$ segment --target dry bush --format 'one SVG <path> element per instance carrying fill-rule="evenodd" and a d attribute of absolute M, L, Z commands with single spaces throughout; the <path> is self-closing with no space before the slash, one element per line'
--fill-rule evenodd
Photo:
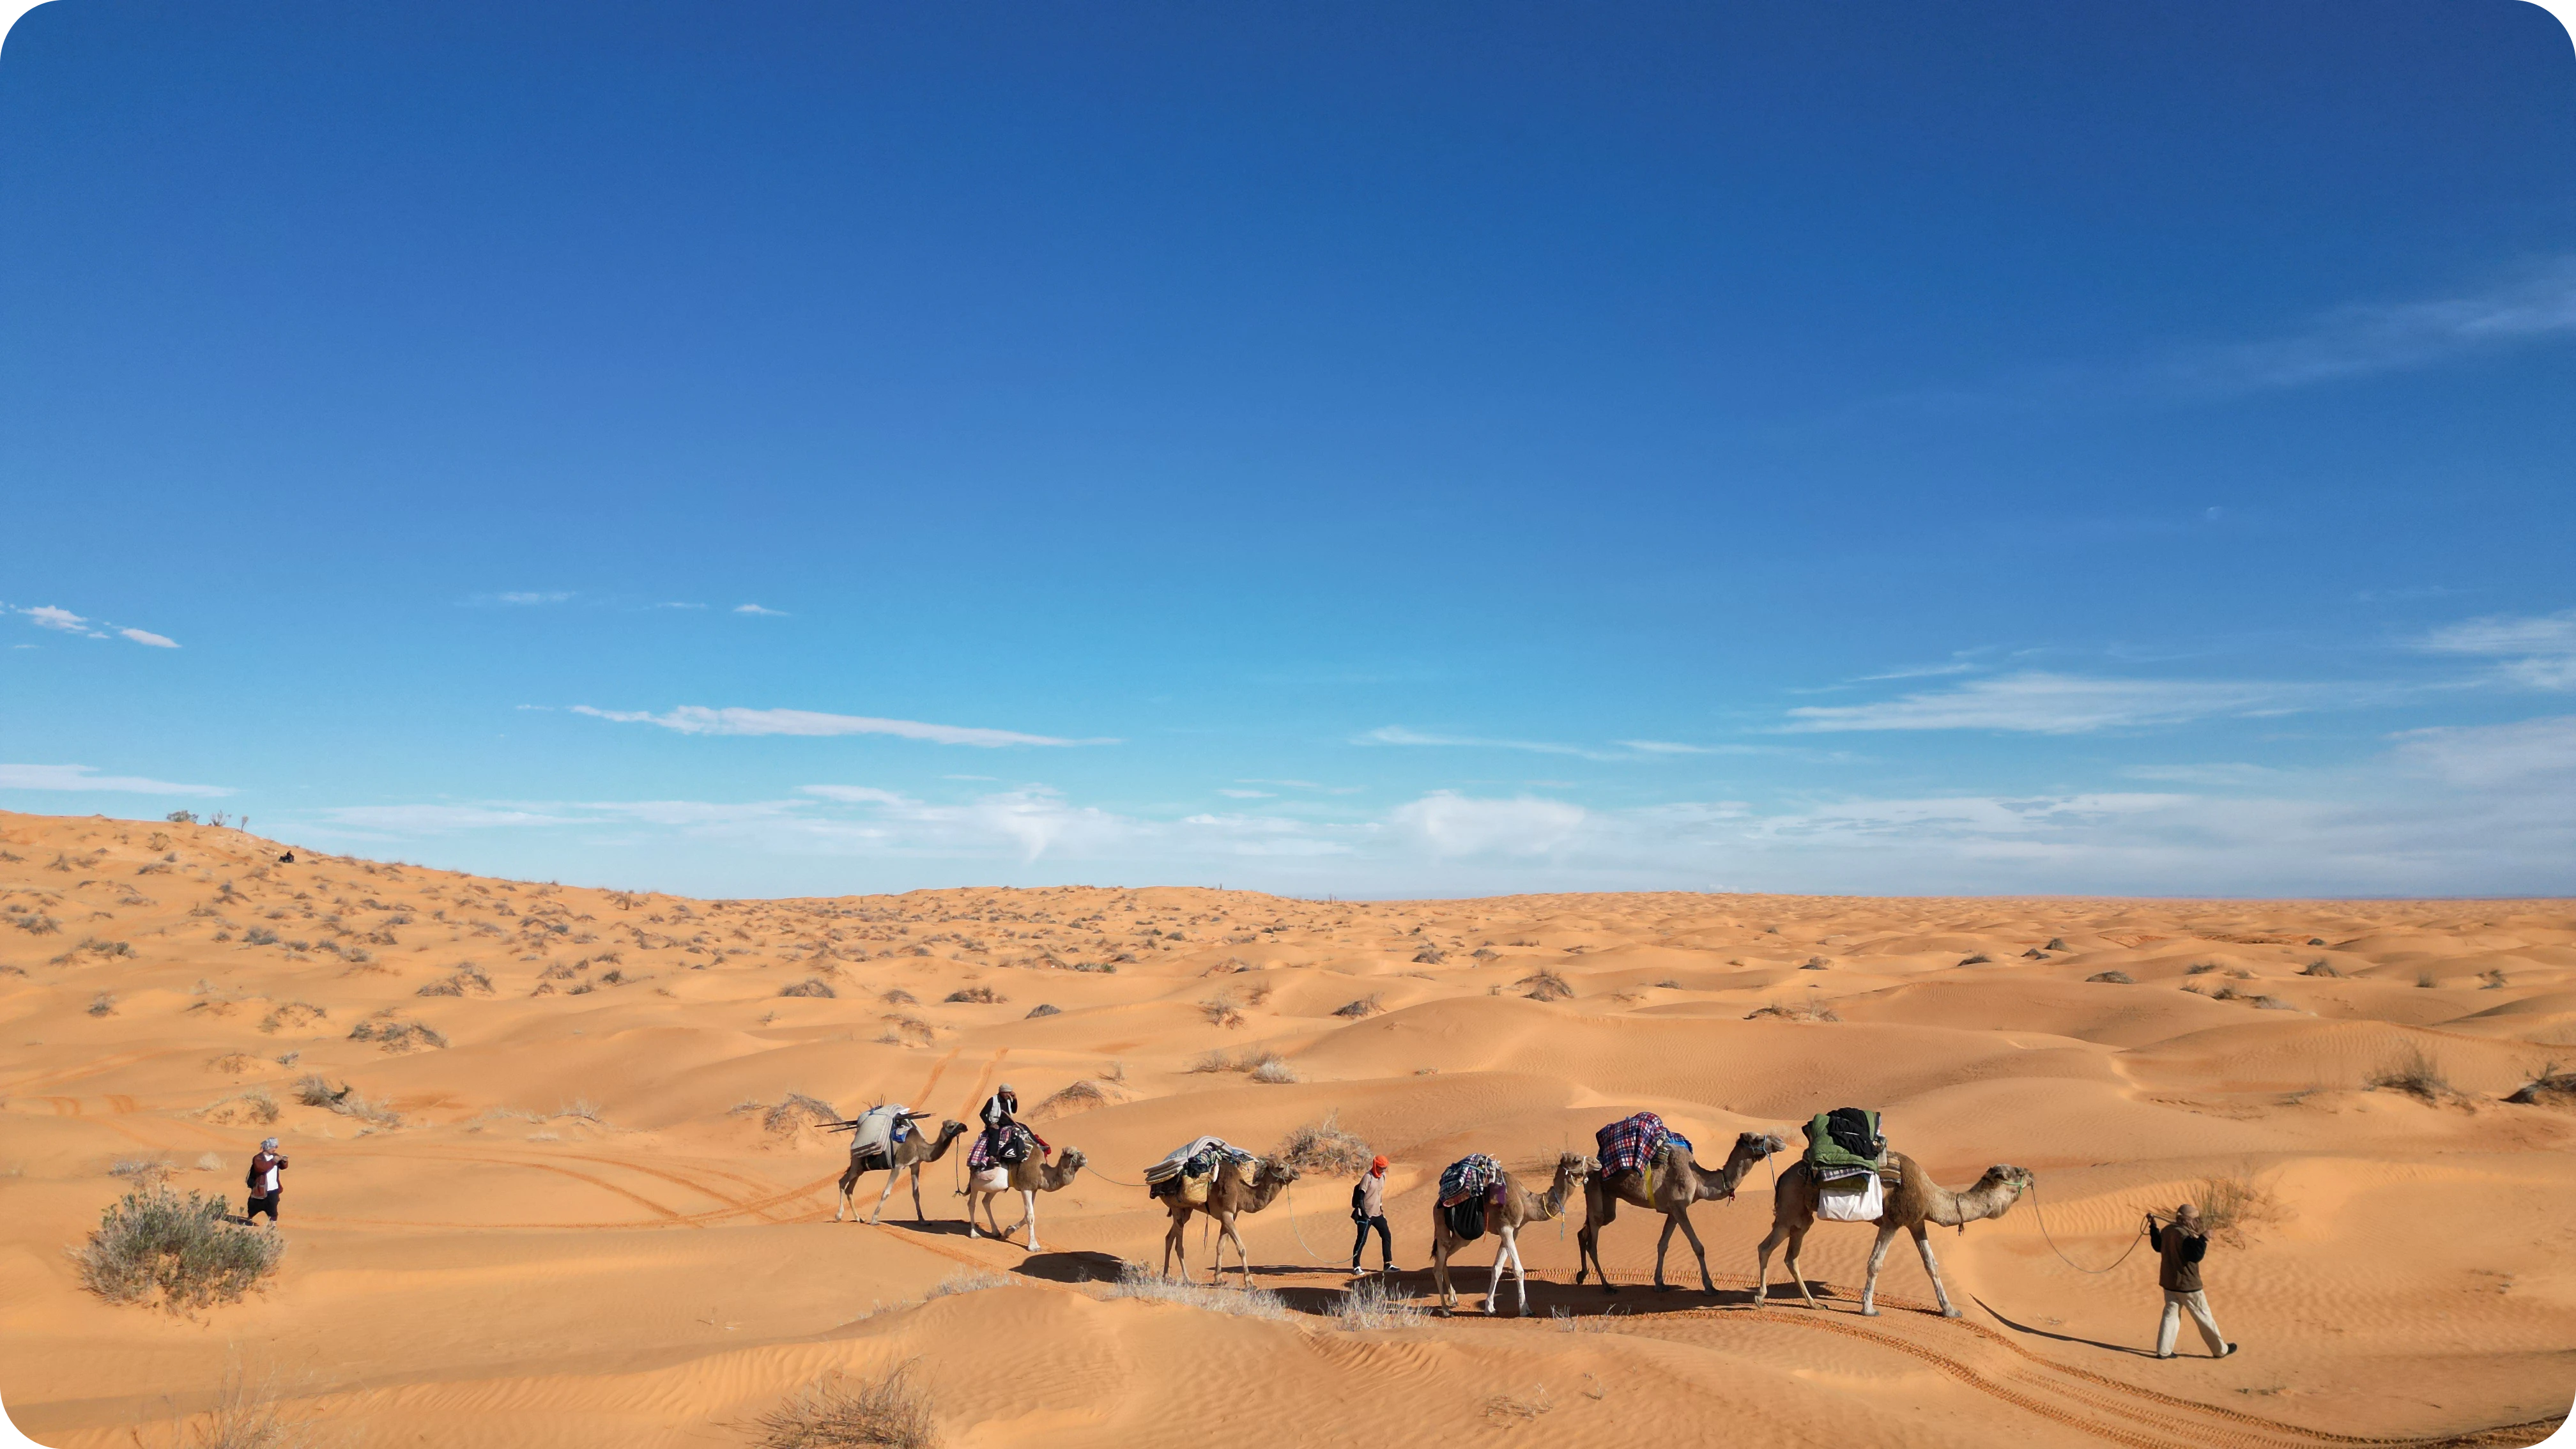
<path fill-rule="evenodd" d="M 804 980 L 780 988 L 777 994 L 783 997 L 817 998 L 826 999 L 836 998 L 837 994 L 832 986 L 818 977 L 809 977 Z"/>
<path fill-rule="evenodd" d="M 2242 1247 L 2249 1229 L 2284 1218 L 2287 1210 L 2249 1170 L 2230 1176 L 2213 1176 L 2202 1179 L 2196 1199 L 2202 1226 L 2207 1235 L 2233 1247 Z"/>
<path fill-rule="evenodd" d="M 907 1015 L 889 1014 L 883 1018 L 889 1025 L 875 1040 L 881 1044 L 914 1045 L 929 1046 L 936 1040 L 935 1029 L 926 1021 Z"/>
<path fill-rule="evenodd" d="M 2302 970 L 2301 974 L 2312 977 L 2339 978 L 2342 974 L 2331 962 L 2324 958 L 2318 958 L 2308 963 Z"/>
<path fill-rule="evenodd" d="M 1786 1020 L 1818 1022 L 1838 1022 L 1842 1019 L 1831 1005 L 1820 1003 L 1811 999 L 1785 1003 L 1777 1002 L 1770 1003 L 1747 1014 L 1746 1020 L 1768 1017 Z"/>
<path fill-rule="evenodd" d="M 1957 963 L 1960 967 L 1964 967 L 1991 963 L 1993 959 L 1988 953 L 1978 952 L 1962 959 Z"/>
<path fill-rule="evenodd" d="M 1515 985 L 1528 988 L 1524 994 L 1530 999 L 1543 1002 L 1549 1002 L 1571 998 L 1576 994 L 1565 978 L 1551 969 L 1543 968 L 1518 980 Z"/>
<path fill-rule="evenodd" d="M 267 1125 L 277 1122 L 281 1114 L 280 1106 L 266 1088 L 254 1087 L 234 1096 L 220 1100 L 200 1110 L 197 1114 L 201 1119 L 217 1125 Z"/>
<path fill-rule="evenodd" d="M 449 1044 L 444 1035 L 423 1023 L 395 1018 L 386 1013 L 380 1013 L 353 1026 L 349 1039 L 372 1042 L 388 1053 L 399 1054 L 430 1048 L 444 1048 Z"/>
<path fill-rule="evenodd" d="M 886 989 L 880 996 L 881 1003 L 889 1005 L 906 1005 L 918 1003 L 918 998 L 908 991 L 899 987 Z"/>
<path fill-rule="evenodd" d="M 2293 1002 L 2268 994 L 2258 994 L 2251 998 L 2256 1009 L 2267 1010 L 2295 1011 L 2300 1010 Z"/>
<path fill-rule="evenodd" d="M 487 996 L 494 994 L 494 989 L 489 977 L 482 968 L 472 963 L 462 963 L 446 977 L 423 985 L 415 994 L 426 997 L 478 995 Z"/>
<path fill-rule="evenodd" d="M 837 1111 L 830 1103 L 801 1092 L 791 1092 L 776 1105 L 766 1108 L 762 1116 L 762 1126 L 773 1135 L 789 1135 L 804 1127 L 833 1124 L 841 1120 Z"/>
<path fill-rule="evenodd" d="M 2135 984 L 2135 978 L 2121 970 L 2113 969 L 2096 973 L 2086 978 L 2087 982 L 2113 984 Z"/>
<path fill-rule="evenodd" d="M 1024 1019 L 1033 1019 L 1061 1014 L 1061 1009 L 1051 1004 L 1041 1003 L 1025 1014 Z"/>
<path fill-rule="evenodd" d="M 2480 989 L 2485 990 L 2502 989 L 2508 985 L 2508 979 L 2501 967 L 2482 972 L 2479 978 L 2482 984 Z"/>
<path fill-rule="evenodd" d="M 1010 1286 L 1017 1281 L 1012 1275 L 981 1269 L 962 1269 L 950 1273 L 923 1294 L 924 1301 L 950 1296 L 972 1293 Z"/>
<path fill-rule="evenodd" d="M 1357 1019 L 1380 1013 L 1384 1010 L 1380 994 L 1372 993 L 1335 1009 L 1332 1014 L 1338 1017 Z"/>
<path fill-rule="evenodd" d="M 959 989 L 948 994 L 943 1001 L 948 1004 L 1000 1004 L 1006 1002 L 1008 998 L 988 987 L 979 985 Z"/>
<path fill-rule="evenodd" d="M 1318 1121 L 1305 1124 L 1293 1129 L 1270 1155 L 1302 1170 L 1320 1170 L 1355 1176 L 1369 1167 L 1373 1155 L 1368 1143 L 1340 1127 L 1337 1109 L 1333 1109 Z"/>
<path fill-rule="evenodd" d="M 2576 1104 L 2576 1073 L 2561 1070 L 2557 1062 L 2551 1061 L 2544 1064 L 2532 1080 L 2504 1099 L 2516 1104 L 2561 1106 Z"/>
<path fill-rule="evenodd" d="M 174 1313 L 237 1300 L 277 1268 L 286 1244 L 276 1233 L 225 1222 L 225 1201 L 191 1192 L 184 1198 L 154 1184 L 131 1192 L 103 1211 L 100 1225 L 73 1255 L 84 1287 L 112 1304 L 143 1304 L 156 1299 Z"/>
<path fill-rule="evenodd" d="M 168 1426 L 169 1449 L 256 1449 L 311 1449 L 323 1442 L 312 1423 L 285 1408 L 286 1395 L 273 1380 L 257 1385 L 247 1383 L 237 1368 L 227 1371 L 216 1405 L 201 1415 L 190 1415 L 184 1422 L 174 1418 Z M 129 1430 L 139 1449 L 145 1442 L 139 1430 Z"/>
<path fill-rule="evenodd" d="M 114 1014 L 116 1007 L 116 996 L 111 992 L 103 991 L 95 994 L 87 1009 L 87 1014 L 97 1018 Z"/>
<path fill-rule="evenodd" d="M 1229 991 L 1202 1002 L 1198 1006 L 1208 1022 L 1212 1025 L 1228 1028 L 1238 1028 L 1244 1025 L 1247 1019 Z"/>
<path fill-rule="evenodd" d="M 1046 1117 L 1065 1115 L 1105 1104 L 1109 1101 L 1108 1095 L 1096 1082 L 1078 1079 L 1042 1100 L 1033 1111 L 1033 1116 Z"/>
<path fill-rule="evenodd" d="M 1355 1331 L 1422 1327 L 1428 1317 L 1421 1308 L 1391 1293 L 1382 1278 L 1370 1278 L 1349 1289 L 1335 1305 L 1335 1315 L 1342 1329 Z"/>
<path fill-rule="evenodd" d="M 2439 1102 L 2452 1094 L 2452 1089 L 2437 1062 L 2419 1044 L 2410 1044 L 2397 1052 L 2365 1079 L 2370 1089 L 2391 1089 L 2407 1093 L 2429 1103 Z"/>
<path fill-rule="evenodd" d="M 909 1363 L 897 1366 L 872 1383 L 854 1384 L 839 1374 L 829 1374 L 805 1386 L 778 1406 L 755 1418 L 759 1449 L 924 1449 L 937 1443 L 931 1402 L 927 1394 L 911 1382 Z"/>
<path fill-rule="evenodd" d="M 109 1169 L 110 1175 L 128 1179 L 146 1188 L 158 1185 L 174 1171 L 174 1164 L 165 1159 L 153 1158 L 130 1158 L 117 1160 Z"/>
<path fill-rule="evenodd" d="M 2196 962 L 2188 966 L 2185 975 L 2190 976 L 2197 976 L 2217 972 L 2220 968 L 2217 962 Z"/>
<path fill-rule="evenodd" d="M 2431 969 L 2423 969 L 2417 975 L 2415 983 L 2417 988 L 2428 989 L 2437 988 L 2440 984 L 2437 976 Z"/>
<path fill-rule="evenodd" d="M 1252 1081 L 1264 1084 L 1293 1084 L 1303 1080 L 1290 1063 L 1275 1054 L 1265 1053 L 1248 1068 L 1248 1073 Z"/>
<path fill-rule="evenodd" d="M 327 1018 L 327 1009 L 299 1001 L 292 1001 L 279 1006 L 270 1011 L 260 1024 L 259 1030 L 273 1034 L 281 1030 L 304 1028 Z"/>
<path fill-rule="evenodd" d="M 1538 1385 L 1527 1395 L 1494 1394 L 1484 1401 L 1482 1411 L 1485 1418 L 1503 1423 L 1506 1427 L 1535 1420 L 1552 1410 L 1554 1406 L 1543 1385 Z"/>
<path fill-rule="evenodd" d="M 1277 1322 L 1289 1321 L 1293 1315 L 1277 1292 L 1266 1289 L 1232 1289 L 1163 1278 L 1136 1264 L 1123 1264 L 1119 1280 L 1106 1288 L 1107 1296 L 1171 1303 L 1202 1310 Z"/>
<path fill-rule="evenodd" d="M 305 1105 L 324 1108 L 338 1114 L 386 1128 L 401 1126 L 401 1118 L 382 1104 L 372 1102 L 355 1092 L 346 1082 L 334 1090 L 319 1074 L 308 1074 L 297 1082 L 297 1099 Z"/>

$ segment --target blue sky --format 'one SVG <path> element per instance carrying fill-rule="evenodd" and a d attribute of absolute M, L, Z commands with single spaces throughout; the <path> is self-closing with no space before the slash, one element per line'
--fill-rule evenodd
<path fill-rule="evenodd" d="M 282 839 L 486 871 L 717 894 L 844 892 L 959 883 L 1199 883 L 1377 896 L 1626 887 L 1899 893 L 2479 894 L 2576 892 L 2576 46 L 2524 3 L 1962 7 L 1312 6 L 1262 16 L 1187 6 L 186 6 L 59 0 L 28 13 L 0 50 L 0 807 L 142 816 L 223 809 Z"/>

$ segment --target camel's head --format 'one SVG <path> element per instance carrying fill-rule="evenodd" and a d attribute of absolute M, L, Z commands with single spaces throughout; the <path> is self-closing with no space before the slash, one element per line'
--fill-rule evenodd
<path fill-rule="evenodd" d="M 1078 1148 L 1068 1146 L 1057 1155 L 1057 1162 L 1061 1171 L 1068 1176 L 1078 1172 L 1088 1162 L 1085 1154 Z"/>
<path fill-rule="evenodd" d="M 2035 1175 L 2028 1169 L 2006 1164 L 1998 1164 L 1988 1168 L 1979 1180 L 1975 1190 L 1986 1192 L 2007 1192 L 2011 1195 L 2005 1200 L 2002 1210 L 2006 1210 L 2035 1184 Z"/>
<path fill-rule="evenodd" d="M 1747 1132 L 1739 1134 L 1735 1151 L 1756 1160 L 1763 1160 L 1787 1148 L 1788 1142 L 1779 1135 L 1770 1133 Z"/>
<path fill-rule="evenodd" d="M 1561 1153 L 1555 1168 L 1558 1176 L 1579 1179 L 1598 1171 L 1599 1166 L 1598 1158 L 1569 1151 Z"/>
<path fill-rule="evenodd" d="M 1297 1167 L 1277 1157 L 1263 1157 L 1255 1164 L 1255 1180 L 1286 1185 L 1298 1180 L 1301 1174 Z"/>
<path fill-rule="evenodd" d="M 960 1136 L 967 1130 L 965 1124 L 953 1119 L 943 1119 L 938 1140 L 945 1142 Z"/>

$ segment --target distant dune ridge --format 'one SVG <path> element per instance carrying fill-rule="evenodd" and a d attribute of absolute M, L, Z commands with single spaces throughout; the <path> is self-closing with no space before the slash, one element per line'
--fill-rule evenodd
<path fill-rule="evenodd" d="M 837 1415 L 965 1446 L 1589 1443 L 2228 1445 L 2539 1441 L 2575 1395 L 2576 902 L 1806 898 L 1659 893 L 1352 904 L 1186 888 L 959 889 L 826 899 L 717 901 L 490 879 L 331 855 L 208 825 L 0 815 L 0 1397 L 21 1429 L 58 1446 L 180 1442 L 229 1405 L 353 1445 L 686 1446 L 783 1442 Z M 1520 1233 L 1532 1318 L 1481 1316 L 1492 1239 L 1459 1250 L 1462 1318 L 1429 1316 L 1429 1222 L 1441 1168 L 1479 1151 L 1535 1183 L 1612 1118 L 1651 1108 L 1715 1162 L 1742 1131 L 1780 1132 L 1846 1103 L 1883 1109 L 1891 1143 L 1952 1189 L 1999 1162 L 2032 1169 L 2039 1188 L 2008 1215 L 1934 1240 L 1963 1320 L 1939 1320 L 1910 1247 L 1890 1253 L 1877 1320 L 1854 1314 L 1869 1229 L 1819 1223 L 1804 1264 L 1826 1307 L 1745 1307 L 1773 1177 L 1693 1210 L 1719 1292 L 1705 1295 L 1678 1236 L 1666 1294 L 1645 1292 L 1661 1218 L 1629 1208 L 1600 1237 L 1617 1296 L 1572 1283 L 1582 1210 Z M 890 1100 L 961 1122 L 1006 1079 L 1049 1142 L 1089 1165 L 1041 1203 L 1045 1252 L 964 1235 L 961 1148 L 924 1170 L 925 1229 L 898 1189 L 880 1226 L 831 1221 L 845 1146 L 822 1119 Z M 242 1171 L 262 1134 L 284 1143 L 283 1266 L 245 1300 L 184 1315 L 102 1301 L 67 1254 L 138 1179 L 242 1199 Z M 1137 1187 L 1144 1165 L 1203 1133 L 1264 1153 L 1339 1135 L 1275 1206 L 1240 1219 L 1262 1295 L 1121 1285 L 1122 1263 L 1154 1263 L 1168 1216 Z M 2235 1358 L 2147 1359 L 2160 1299 L 2143 1249 L 2112 1272 L 2142 1211 L 2193 1198 L 2226 1210 L 2206 1276 Z M 1361 1302 L 1345 1294 L 1351 1171 L 1385 1153 L 1400 1279 Z"/>

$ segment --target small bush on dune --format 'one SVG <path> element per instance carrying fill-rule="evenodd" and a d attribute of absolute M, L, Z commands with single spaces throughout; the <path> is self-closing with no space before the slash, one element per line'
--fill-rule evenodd
<path fill-rule="evenodd" d="M 1008 999 L 987 986 L 974 986 L 953 991 L 944 998 L 946 1004 L 1000 1004 Z"/>
<path fill-rule="evenodd" d="M 1367 1169 L 1373 1153 L 1365 1141 L 1340 1127 L 1337 1108 L 1318 1120 L 1293 1129 L 1274 1150 L 1273 1157 L 1303 1170 L 1318 1170 L 1355 1175 Z"/>
<path fill-rule="evenodd" d="M 184 1431 L 177 1421 L 171 1425 L 169 1436 L 171 1449 L 185 1443 L 189 1449 L 308 1449 L 323 1442 L 313 1423 L 286 1408 L 285 1395 L 274 1382 L 258 1385 L 248 1384 L 238 1370 L 228 1371 L 217 1404 L 202 1415 L 191 1416 Z M 139 1446 L 143 1441 L 138 1431 L 134 1437 Z"/>
<path fill-rule="evenodd" d="M 2201 1180 L 2196 1202 L 2204 1227 L 2210 1236 L 2231 1246 L 2242 1247 L 2246 1230 L 2284 1217 L 2285 1209 L 2249 1171 L 2232 1176 L 2213 1176 Z"/>
<path fill-rule="evenodd" d="M 926 1449 L 937 1442 L 930 1398 L 909 1378 L 909 1364 L 899 1365 L 871 1383 L 854 1383 L 837 1374 L 818 1379 L 754 1421 L 759 1432 L 758 1449 Z"/>
<path fill-rule="evenodd" d="M 762 1119 L 764 1128 L 770 1133 L 782 1136 L 792 1134 L 801 1127 L 831 1124 L 841 1120 L 836 1109 L 830 1103 L 801 1092 L 791 1092 L 777 1105 L 767 1108 Z"/>
<path fill-rule="evenodd" d="M 1290 1063 L 1284 1059 L 1272 1054 L 1265 1054 L 1249 1068 L 1249 1077 L 1256 1082 L 1266 1084 L 1292 1084 L 1303 1080 Z"/>
<path fill-rule="evenodd" d="M 904 988 L 897 987 L 888 989 L 880 995 L 880 1002 L 890 1005 L 900 1005 L 917 1004 L 918 998 Z"/>
<path fill-rule="evenodd" d="M 2087 982 L 2111 984 L 2135 984 L 2135 978 L 2124 971 L 2113 969 L 2093 974 L 2087 978 Z"/>
<path fill-rule="evenodd" d="M 155 1185 L 131 1192 L 103 1211 L 100 1225 L 74 1255 L 84 1287 L 112 1304 L 143 1304 L 158 1298 L 162 1306 L 176 1312 L 237 1300 L 277 1268 L 286 1245 L 276 1233 L 225 1222 L 225 1200 L 189 1193 L 185 1198 Z"/>
<path fill-rule="evenodd" d="M 2302 970 L 2301 974 L 2312 977 L 2339 978 L 2342 974 L 2331 962 L 2323 958 L 2319 958 L 2307 964 Z"/>
<path fill-rule="evenodd" d="M 267 1125 L 277 1122 L 281 1114 L 280 1106 L 265 1088 L 254 1087 L 231 1097 L 223 1099 L 200 1110 L 198 1115 L 205 1120 L 220 1125 Z"/>
<path fill-rule="evenodd" d="M 777 994 L 783 997 L 818 998 L 828 999 L 836 998 L 837 994 L 833 987 L 818 977 L 809 977 L 802 981 L 781 987 Z"/>
<path fill-rule="evenodd" d="M 1529 988 L 1524 994 L 1530 999 L 1543 1002 L 1549 1002 L 1571 998 L 1576 994 L 1565 978 L 1551 969 L 1542 969 L 1518 980 L 1515 985 Z"/>
<path fill-rule="evenodd" d="M 2452 1089 L 2437 1063 L 2421 1046 L 2410 1044 L 2394 1055 L 2366 1079 L 2369 1088 L 2401 1091 L 2427 1102 L 2436 1102 L 2450 1095 Z"/>
<path fill-rule="evenodd" d="M 395 1018 L 383 1013 L 357 1023 L 350 1032 L 350 1039 L 372 1042 L 388 1053 L 399 1054 L 430 1048 L 445 1048 L 449 1043 L 441 1033 L 423 1023 Z"/>
<path fill-rule="evenodd" d="M 95 994 L 87 1010 L 87 1014 L 98 1017 L 114 1014 L 116 1007 L 116 996 L 112 993 L 103 991 Z"/>
<path fill-rule="evenodd" d="M 1107 1296 L 1176 1304 L 1196 1309 L 1271 1321 L 1288 1321 L 1293 1317 L 1283 1298 L 1272 1289 L 1232 1289 L 1164 1278 L 1134 1263 L 1122 1265 L 1120 1279 L 1107 1287 Z"/>
<path fill-rule="evenodd" d="M 1108 1096 L 1096 1082 L 1088 1080 L 1076 1080 L 1041 1101 L 1034 1110 L 1034 1116 L 1045 1117 L 1069 1114 L 1101 1105 L 1108 1101 Z"/>
<path fill-rule="evenodd" d="M 2196 976 L 2213 973 L 2221 969 L 2216 962 L 2197 962 L 2188 966 L 2185 973 L 2188 976 Z"/>
<path fill-rule="evenodd" d="M 1841 1020 L 1838 1013 L 1831 1005 L 1808 1000 L 1787 1003 L 1773 1002 L 1748 1013 L 1745 1020 L 1769 1017 L 1792 1021 L 1837 1022 Z"/>
<path fill-rule="evenodd" d="M 1391 1293 L 1382 1279 L 1370 1278 L 1348 1290 L 1335 1305 L 1335 1315 L 1342 1329 L 1355 1331 L 1420 1327 L 1426 1322 L 1426 1315 L 1422 1309 Z"/>
<path fill-rule="evenodd" d="M 2507 1102 L 2529 1105 L 2576 1105 L 2576 1072 L 2563 1071 L 2555 1061 L 2545 1064 L 2532 1080 L 2507 1097 Z"/>
<path fill-rule="evenodd" d="M 1368 1017 L 1384 1010 L 1380 995 L 1373 993 L 1335 1009 L 1334 1016 L 1356 1019 Z"/>

